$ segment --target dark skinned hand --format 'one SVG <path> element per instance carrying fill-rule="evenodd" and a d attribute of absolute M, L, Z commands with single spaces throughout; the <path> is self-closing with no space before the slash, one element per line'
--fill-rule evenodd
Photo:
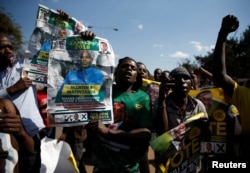
<path fill-rule="evenodd" d="M 102 134 L 104 135 L 109 133 L 109 131 L 108 127 L 107 127 L 99 120 L 92 120 L 92 122 L 91 120 L 87 126 L 87 128 L 88 128 L 92 131 L 96 131 L 97 133 Z"/>
<path fill-rule="evenodd" d="M 239 22 L 236 16 L 232 15 L 228 15 L 226 16 L 222 19 L 221 30 L 226 32 L 228 33 L 233 32 L 237 30 L 239 26 Z"/>
<path fill-rule="evenodd" d="M 96 36 L 96 34 L 94 32 L 90 31 L 84 31 L 80 33 L 81 36 L 83 40 L 93 40 Z M 62 19 L 66 20 L 71 17 L 67 14 L 67 13 L 60 9 L 57 9 L 58 14 L 59 12 L 60 17 L 62 17 Z"/>
<path fill-rule="evenodd" d="M 59 14 L 59 16 L 65 20 L 69 19 L 70 17 L 67 13 L 60 9 L 57 9 L 57 11 Z"/>
<path fill-rule="evenodd" d="M 28 79 L 30 78 L 25 77 L 24 78 L 20 78 L 19 81 L 18 81 L 12 86 L 7 89 L 9 94 L 15 93 L 21 91 L 28 89 L 31 85 L 32 87 L 32 80 Z"/>
<path fill-rule="evenodd" d="M 84 31 L 80 33 L 81 36 L 83 40 L 93 40 L 95 38 L 96 34 L 94 32 L 90 31 Z"/>
<path fill-rule="evenodd" d="M 20 116 L 16 114 L 16 110 L 14 106 L 8 101 L 4 101 L 4 103 L 1 99 L 0 106 L 1 111 L 0 116 L 0 131 L 5 133 L 16 134 L 19 136 L 24 136 L 25 132 L 26 133 L 23 127 L 23 125 Z"/>

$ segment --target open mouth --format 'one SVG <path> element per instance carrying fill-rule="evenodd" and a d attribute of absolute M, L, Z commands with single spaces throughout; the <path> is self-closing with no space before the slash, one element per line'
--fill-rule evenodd
<path fill-rule="evenodd" d="M 130 72 L 125 72 L 124 75 L 126 77 L 131 77 L 132 75 L 132 73 Z"/>

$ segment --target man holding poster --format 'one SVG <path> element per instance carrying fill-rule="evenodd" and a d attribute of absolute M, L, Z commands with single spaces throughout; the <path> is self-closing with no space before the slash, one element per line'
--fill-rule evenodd
<path fill-rule="evenodd" d="M 105 124 L 101 121 L 96 120 L 92 121 L 86 126 L 88 131 L 87 132 L 91 145 L 90 151 L 92 151 L 92 161 L 94 165 L 94 173 L 136 173 L 140 172 L 139 163 L 140 160 L 147 150 L 149 145 L 149 141 L 151 138 L 152 118 L 151 113 L 150 98 L 147 93 L 137 88 L 133 87 L 134 85 L 138 86 L 137 82 L 139 81 L 138 69 L 135 60 L 129 57 L 125 57 L 120 59 L 115 72 L 115 84 L 113 85 L 112 96 L 115 122 L 110 124 Z"/>
<path fill-rule="evenodd" d="M 156 161 L 157 166 L 155 171 L 158 173 L 185 172 L 189 171 L 194 173 L 198 172 L 202 169 L 200 157 L 200 140 L 204 137 L 209 137 L 210 133 L 208 127 L 208 116 L 204 104 L 199 100 L 190 96 L 189 93 L 192 87 L 192 82 L 190 73 L 183 67 L 178 67 L 171 71 L 169 76 L 170 82 L 175 84 L 172 86 L 162 83 L 160 87 L 160 92 L 158 104 L 157 125 L 162 127 L 156 130 L 159 136 L 151 141 L 151 146 L 157 154 Z M 171 86 L 171 91 L 167 96 L 163 95 L 166 88 L 170 91 Z"/>

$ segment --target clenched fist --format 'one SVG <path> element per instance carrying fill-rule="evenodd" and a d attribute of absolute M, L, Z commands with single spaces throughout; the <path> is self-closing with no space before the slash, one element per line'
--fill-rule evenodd
<path fill-rule="evenodd" d="M 239 22 L 236 16 L 232 15 L 229 15 L 225 16 L 222 20 L 221 31 L 227 32 L 228 33 L 233 32 L 237 30 L 239 26 Z"/>

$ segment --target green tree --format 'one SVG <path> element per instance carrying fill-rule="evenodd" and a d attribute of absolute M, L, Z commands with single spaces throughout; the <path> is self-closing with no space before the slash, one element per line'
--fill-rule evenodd
<path fill-rule="evenodd" d="M 239 63 L 239 67 L 237 67 L 237 68 L 239 72 L 238 77 L 244 78 L 245 77 L 250 77 L 250 26 L 248 26 L 248 27 L 243 33 L 241 37 L 238 45 L 237 46 L 236 52 L 235 54 L 236 58 Z"/>
<path fill-rule="evenodd" d="M 185 59 L 180 63 L 177 64 L 180 66 L 182 66 L 186 68 L 187 69 L 195 69 L 199 67 L 199 66 L 196 61 L 191 62 L 191 60 L 189 59 Z"/>

